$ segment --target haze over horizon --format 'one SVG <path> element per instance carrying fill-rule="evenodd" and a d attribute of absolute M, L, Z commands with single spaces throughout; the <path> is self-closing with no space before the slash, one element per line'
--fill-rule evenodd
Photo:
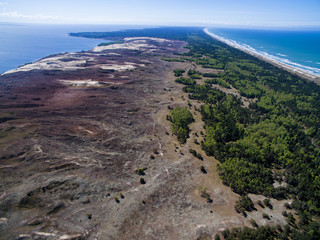
<path fill-rule="evenodd" d="M 271 0 L 267 1 L 245 0 L 243 1 L 231 0 L 225 2 L 214 0 L 185 1 L 179 0 L 172 1 L 164 0 L 160 2 L 143 0 L 124 0 L 120 2 L 96 0 L 89 1 L 81 0 L 76 1 L 74 0 L 66 1 L 58 0 L 50 2 L 37 0 L 31 0 L 27 1 L 19 0 L 0 0 L 0 22 L 25 23 L 75 24 L 132 24 L 155 25 L 179 25 L 183 26 L 190 25 L 206 26 L 215 25 L 261 26 L 273 27 L 286 26 L 320 26 L 320 0 L 307 0 L 303 1 L 295 0 Z"/>

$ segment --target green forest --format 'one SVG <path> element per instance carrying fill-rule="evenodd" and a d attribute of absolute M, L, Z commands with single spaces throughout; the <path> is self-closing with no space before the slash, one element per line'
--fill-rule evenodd
<path fill-rule="evenodd" d="M 204 68 L 225 69 L 223 74 L 208 74 L 196 73 L 196 75 L 210 77 L 202 85 L 180 80 L 175 80 L 186 86 L 182 89 L 189 94 L 189 98 L 198 100 L 203 103 L 200 110 L 205 126 L 205 137 L 201 144 L 207 155 L 214 156 L 220 163 L 218 170 L 224 184 L 229 186 L 245 200 L 247 193 L 254 193 L 278 199 L 294 199 L 290 207 L 294 208 L 299 216 L 299 222 L 290 221 L 290 228 L 285 231 L 270 227 L 262 227 L 255 230 L 246 228 L 234 230 L 227 235 L 225 239 L 259 239 L 274 239 L 275 235 L 279 239 L 319 239 L 320 233 L 319 215 L 320 211 L 320 170 L 319 147 L 320 87 L 314 83 L 303 79 L 216 41 L 203 36 L 196 38 L 188 37 L 190 51 L 183 58 L 200 65 Z M 212 87 L 214 83 L 226 88 L 235 87 L 242 96 L 253 100 L 248 108 L 244 107 L 240 99 L 232 95 L 227 95 L 221 91 Z M 250 209 L 253 205 L 241 205 L 241 201 L 235 207 L 240 212 Z M 282 186 L 274 187 L 276 181 L 280 183 L 287 183 Z"/>
<path fill-rule="evenodd" d="M 193 117 L 190 111 L 186 108 L 180 107 L 176 107 L 175 109 L 171 110 L 169 117 L 168 115 L 168 120 L 170 120 L 172 124 L 172 131 L 176 136 L 177 134 L 177 138 L 180 143 L 185 143 L 189 135 L 190 130 L 188 125 L 194 121 Z"/>
<path fill-rule="evenodd" d="M 177 82 L 185 85 L 183 91 L 187 93 L 190 99 L 194 99 L 203 103 L 200 110 L 205 126 L 205 137 L 201 144 L 207 155 L 213 156 L 220 162 L 218 170 L 224 184 L 230 186 L 232 190 L 241 195 L 247 204 L 237 206 L 240 212 L 248 207 L 252 207 L 245 197 L 249 193 L 259 194 L 278 199 L 292 199 L 293 203 L 289 207 L 295 210 L 299 217 L 296 222 L 292 216 L 284 228 L 278 227 L 265 227 L 234 229 L 226 231 L 223 235 L 225 239 L 320 239 L 320 120 L 320 86 L 224 44 L 206 35 L 201 28 L 166 28 L 166 30 L 160 28 L 141 31 L 134 30 L 112 33 L 79 34 L 76 36 L 102 37 L 141 36 L 160 37 L 187 41 L 189 52 L 176 56 L 172 61 L 188 61 L 209 69 L 219 69 L 224 71 L 218 74 L 203 73 L 191 70 L 187 74 L 187 78 L 182 76 L 182 71 L 176 71 Z M 189 133 L 188 124 L 192 123 L 192 116 L 188 110 L 183 108 L 177 108 L 171 111 L 170 118 L 173 133 L 177 135 L 180 142 L 185 142 Z M 216 84 L 226 88 L 235 87 L 242 96 L 251 100 L 249 107 L 245 107 L 239 98 L 232 95 L 227 95 L 211 85 Z M 196 80 L 202 77 L 208 78 L 204 84 L 197 84 Z M 281 183 L 279 187 L 274 187 L 275 182 Z"/>

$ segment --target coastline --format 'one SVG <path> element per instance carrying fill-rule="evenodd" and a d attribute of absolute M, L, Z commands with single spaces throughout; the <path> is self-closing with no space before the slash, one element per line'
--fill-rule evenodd
<path fill-rule="evenodd" d="M 203 31 L 208 35 L 213 38 L 230 46 L 244 52 L 253 56 L 259 59 L 269 63 L 273 65 L 289 72 L 303 78 L 314 82 L 319 85 L 320 85 L 320 77 L 297 67 L 292 66 L 276 60 L 270 57 L 267 57 L 254 51 L 252 51 L 248 49 L 246 49 L 239 44 L 234 43 L 228 40 L 213 33 L 209 32 L 208 28 L 205 28 Z"/>
<path fill-rule="evenodd" d="M 319 128 L 318 113 L 320 87 L 312 81 L 303 80 L 267 64 L 212 39 L 203 33 L 203 28 L 184 28 L 180 31 L 169 28 L 159 30 L 137 30 L 120 42 L 97 46 L 93 50 L 78 52 L 68 52 L 49 56 L 0 77 L 1 104 L 0 123 L 1 145 L 0 206 L 3 212 L 0 221 L 4 239 L 30 238 L 81 239 L 104 236 L 111 239 L 157 239 L 160 232 L 163 239 L 179 238 L 187 240 L 217 238 L 227 232 L 236 237 L 247 231 L 253 238 L 266 228 L 271 237 L 285 232 L 289 237 L 303 234 L 294 222 L 286 232 L 289 221 L 284 211 L 299 222 L 298 207 L 291 202 L 299 193 L 309 196 L 298 202 L 302 205 L 320 197 L 314 190 L 318 179 L 309 179 L 310 174 L 317 176 L 314 168 L 320 135 L 310 130 Z M 194 120 L 189 126 L 186 143 L 178 146 L 180 138 L 173 131 L 171 118 L 179 108 L 188 110 L 178 116 L 178 120 L 191 116 Z M 223 146 L 234 141 L 234 153 L 239 153 L 251 143 L 253 150 L 244 156 L 237 154 L 225 160 L 214 157 L 213 147 L 226 157 L 228 149 Z M 316 208 L 317 201 L 312 202 L 306 211 L 311 220 L 301 224 L 301 231 L 308 231 L 315 225 L 318 215 L 311 210 Z M 272 174 L 277 171 L 285 174 L 302 173 L 291 181 L 301 181 L 304 185 L 296 186 L 286 182 L 279 183 L 278 178 Z M 214 128 L 211 123 L 219 124 L 226 137 L 221 137 L 213 131 L 207 131 L 209 140 L 198 134 L 204 129 Z M 228 66 L 234 75 L 224 81 L 219 73 L 224 72 L 223 66 Z M 280 165 L 287 161 L 299 162 L 291 169 L 277 168 L 274 163 Z M 196 85 L 188 86 L 189 81 L 179 81 L 177 71 L 184 77 L 195 78 Z M 250 211 L 237 204 L 243 200 L 257 207 L 254 211 Z M 249 103 L 262 102 L 255 114 L 250 114 Z M 259 144 L 254 144 L 258 130 L 264 135 Z M 292 136 L 302 134 L 296 141 L 287 141 L 288 136 Z M 268 165 L 263 164 L 268 160 L 267 152 L 275 153 Z M 261 85 L 256 75 L 270 79 Z M 208 114 L 197 114 L 193 109 L 203 108 Z M 292 195 L 283 189 L 287 184 L 292 190 Z M 298 155 L 308 148 L 303 159 Z M 211 87 L 197 88 L 207 82 Z M 217 46 L 221 53 L 214 57 Z M 170 35 L 171 41 L 160 38 Z M 248 129 L 247 134 L 240 134 L 244 129 Z M 272 70 L 263 72 L 263 66 Z M 243 199 L 241 193 L 250 193 Z M 168 222 L 176 224 L 168 228 Z M 301 129 L 311 134 L 304 135 Z M 257 152 L 259 161 L 254 161 Z M 198 72 L 202 79 L 197 79 Z"/>

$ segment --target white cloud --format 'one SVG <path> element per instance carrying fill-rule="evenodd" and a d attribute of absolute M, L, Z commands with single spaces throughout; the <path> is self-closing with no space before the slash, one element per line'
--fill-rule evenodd
<path fill-rule="evenodd" d="M 54 16 L 44 15 L 40 14 L 36 15 L 27 15 L 19 13 L 19 12 L 14 11 L 12 12 L 2 12 L 1 11 L 0 16 L 4 17 L 15 18 L 34 19 L 35 21 L 36 19 L 40 20 L 58 20 L 61 18 Z"/>
<path fill-rule="evenodd" d="M 1 2 L 0 0 L 0 6 L 3 10 L 8 4 L 7 2 Z"/>

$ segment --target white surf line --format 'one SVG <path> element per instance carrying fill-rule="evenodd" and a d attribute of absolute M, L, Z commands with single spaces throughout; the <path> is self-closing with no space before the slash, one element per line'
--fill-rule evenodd
<path fill-rule="evenodd" d="M 208 35 L 213 38 L 226 44 L 232 47 L 242 51 L 255 57 L 263 59 L 265 61 L 277 66 L 277 67 L 281 67 L 290 72 L 304 75 L 305 76 L 312 79 L 316 79 L 320 77 L 320 75 L 314 74 L 316 73 L 311 72 L 311 70 L 318 70 L 317 68 L 307 67 L 309 66 L 304 66 L 300 64 L 292 62 L 286 59 L 282 60 L 278 57 L 269 54 L 265 52 L 260 52 L 253 48 L 249 46 L 244 46 L 240 44 L 233 40 L 228 39 L 217 35 L 211 32 L 210 33 L 207 27 L 203 31 Z M 312 69 L 308 70 L 304 68 Z"/>

